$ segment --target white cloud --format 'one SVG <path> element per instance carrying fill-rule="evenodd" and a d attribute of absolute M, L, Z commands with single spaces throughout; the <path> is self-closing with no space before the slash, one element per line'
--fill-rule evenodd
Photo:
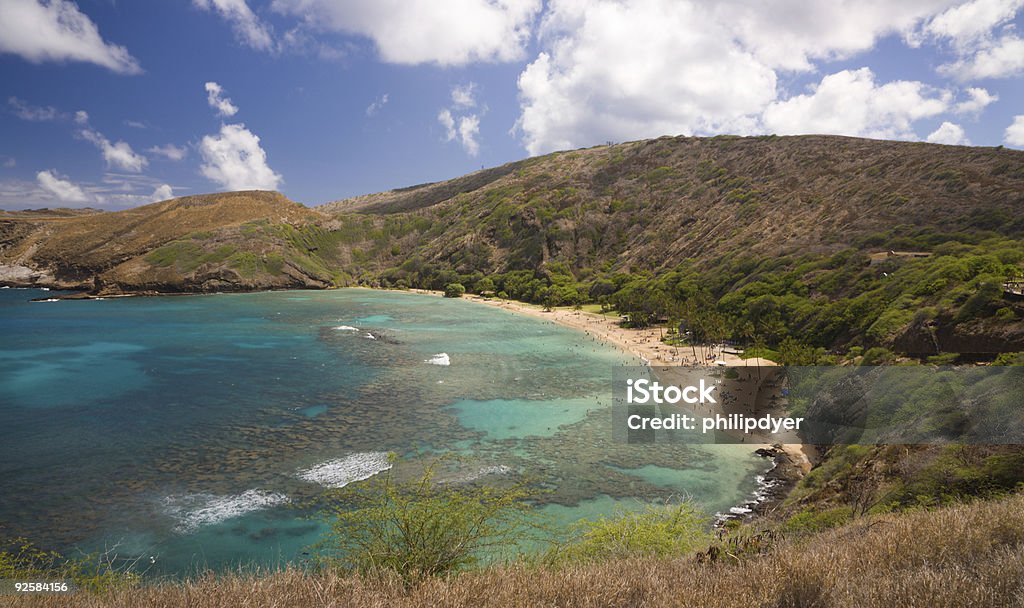
<path fill-rule="evenodd" d="M 880 37 L 895 34 L 909 35 L 925 20 L 960 0 L 857 0 L 777 0 L 770 2 L 754 0 L 725 0 L 709 4 L 711 14 L 690 26 L 694 30 L 713 21 L 716 27 L 725 27 L 730 31 L 728 38 L 737 40 L 761 62 L 770 67 L 791 70 L 812 70 L 814 60 L 847 58 L 872 48 Z M 672 13 L 672 3 L 641 1 L 632 4 L 649 12 L 654 7 L 663 12 Z"/>
<path fill-rule="evenodd" d="M 954 110 L 951 93 L 916 81 L 876 82 L 873 74 L 850 70 L 830 76 L 824 70 L 815 94 L 791 96 L 777 84 L 792 81 L 794 72 L 821 70 L 823 62 L 850 58 L 872 49 L 886 36 L 901 37 L 910 44 L 950 45 L 954 66 L 942 70 L 963 80 L 1024 72 L 1024 43 L 1018 48 L 1010 20 L 1024 0 L 816 0 L 774 0 L 766 3 L 753 0 L 549 0 L 538 32 L 539 54 L 518 76 L 521 112 L 516 126 L 529 153 L 670 134 L 758 133 L 766 129 L 787 132 L 818 132 L 918 139 L 912 127 L 917 120 Z M 954 107 L 959 114 L 977 114 L 996 97 L 981 89 Z M 824 102 L 825 97 L 841 103 L 842 110 L 831 111 Z M 812 113 L 804 118 L 797 110 L 799 106 Z"/>
<path fill-rule="evenodd" d="M 451 92 L 451 98 L 455 108 L 471 108 L 476 106 L 475 91 L 477 85 L 472 81 L 464 85 L 458 85 L 454 86 Z"/>
<path fill-rule="evenodd" d="M 449 109 L 442 109 L 438 115 L 438 120 L 445 129 L 446 135 L 446 141 L 452 141 L 456 136 L 455 121 L 451 112 Z"/>
<path fill-rule="evenodd" d="M 215 10 L 223 18 L 232 24 L 232 28 L 239 40 L 252 48 L 259 50 L 273 50 L 273 41 L 269 27 L 260 20 L 249 7 L 245 0 L 193 0 L 193 4 L 202 10 Z"/>
<path fill-rule="evenodd" d="M 806 134 L 821 133 L 889 139 L 917 139 L 910 125 L 915 121 L 940 114 L 948 110 L 951 94 L 946 91 L 937 91 L 918 81 L 895 81 L 881 85 L 875 84 L 873 72 L 868 67 L 856 70 L 845 70 L 824 77 L 811 93 L 795 96 L 783 101 L 773 102 L 764 111 L 763 122 L 768 131 L 779 134 Z"/>
<path fill-rule="evenodd" d="M 160 146 L 153 146 L 146 150 L 152 154 L 174 161 L 182 161 L 187 155 L 187 149 L 184 147 L 175 146 L 173 143 Z"/>
<path fill-rule="evenodd" d="M 1024 41 L 1014 33 L 1013 20 L 1024 5 L 1024 0 L 972 0 L 957 5 L 936 16 L 926 23 L 917 37 L 949 43 L 957 59 L 939 66 L 937 71 L 941 75 L 963 81 L 1014 76 L 1024 71 Z"/>
<path fill-rule="evenodd" d="M 0 52 L 13 53 L 33 63 L 49 61 L 78 61 L 89 62 L 123 74 L 137 74 L 142 72 L 138 63 L 123 46 L 111 44 L 103 40 L 96 26 L 89 17 L 82 13 L 74 2 L 63 0 L 3 0 L 0 4 Z"/>
<path fill-rule="evenodd" d="M 146 129 L 148 128 L 147 124 L 141 121 L 131 120 L 125 120 L 124 123 L 127 126 L 138 129 Z"/>
<path fill-rule="evenodd" d="M 376 99 L 367 107 L 365 112 L 367 116 L 371 117 L 376 115 L 389 101 L 389 93 L 385 93 Z"/>
<path fill-rule="evenodd" d="M 469 156 L 476 156 L 479 152 L 479 140 L 480 114 L 467 111 L 478 106 L 475 94 L 476 84 L 471 82 L 464 85 L 456 85 L 451 92 L 452 107 L 440 110 L 437 119 L 445 129 L 445 141 L 458 141 Z M 482 109 L 486 113 L 486 106 Z"/>
<path fill-rule="evenodd" d="M 8 98 L 8 103 L 16 117 L 27 121 L 42 122 L 57 120 L 64 116 L 52 106 L 34 106 L 14 96 Z"/>
<path fill-rule="evenodd" d="M 963 128 L 956 124 L 946 121 L 944 121 L 936 130 L 927 136 L 926 141 L 932 143 L 951 145 L 969 145 L 970 143 L 966 136 Z"/>
<path fill-rule="evenodd" d="M 108 167 L 114 167 L 133 172 L 140 172 L 148 165 L 148 161 L 145 157 L 138 154 L 123 140 L 112 144 L 105 136 L 91 129 L 84 129 L 80 131 L 80 135 L 100 149 Z"/>
<path fill-rule="evenodd" d="M 2 166 L 5 168 L 12 168 L 16 167 L 17 163 L 16 159 L 13 157 L 6 157 L 3 161 Z"/>
<path fill-rule="evenodd" d="M 549 50 L 541 53 L 521 74 L 518 81 L 522 110 L 518 123 L 527 150 L 533 154 L 607 141 L 675 134 L 707 133 L 724 131 L 749 132 L 756 122 L 750 118 L 776 97 L 776 74 L 737 43 L 730 28 L 719 23 L 706 7 L 694 3 L 656 0 L 574 2 L 569 0 L 554 0 L 544 21 L 542 35 Z"/>
<path fill-rule="evenodd" d="M 38 172 L 36 176 L 37 182 L 39 186 L 49 197 L 54 198 L 62 202 L 75 203 L 81 203 L 90 201 L 91 197 L 87 196 L 81 187 L 68 180 L 62 179 L 56 175 L 54 171 L 47 170 Z"/>
<path fill-rule="evenodd" d="M 471 156 L 476 156 L 479 151 L 479 144 L 478 140 L 480 120 L 476 114 L 460 117 L 458 124 L 458 139 L 467 153 Z"/>
<path fill-rule="evenodd" d="M 51 206 L 55 200 L 62 206 L 94 206 L 108 208 L 123 208 L 146 204 L 173 197 L 175 191 L 184 190 L 181 186 L 174 187 L 161 181 L 140 174 L 105 173 L 101 183 L 73 182 L 51 170 L 39 172 L 33 181 L 14 179 L 0 180 L 0 208 L 25 208 L 29 206 Z"/>
<path fill-rule="evenodd" d="M 161 184 L 155 188 L 151 196 L 150 197 L 152 202 L 157 202 L 173 198 L 173 188 L 168 184 Z"/>
<path fill-rule="evenodd" d="M 992 78 L 1004 78 L 1018 75 L 1024 71 L 1024 40 L 1013 34 L 1006 34 L 994 42 L 983 46 L 974 54 L 940 66 L 938 70 L 942 75 L 964 81 Z"/>
<path fill-rule="evenodd" d="M 392 63 L 407 64 L 434 63 L 442 65 L 462 65 L 479 61 L 494 61 L 507 62 L 521 59 L 529 39 L 532 22 L 542 7 L 542 0 L 446 0 L 443 4 L 432 0 L 274 0 L 271 7 L 278 12 L 298 16 L 313 28 L 369 37 L 374 42 L 382 60 Z"/>
<path fill-rule="evenodd" d="M 1008 145 L 1018 147 L 1024 147 L 1024 115 L 1016 115 L 1013 122 L 1005 131 L 1004 136 L 1004 142 Z"/>
<path fill-rule="evenodd" d="M 205 82 L 205 89 L 207 93 L 209 105 L 217 110 L 218 114 L 223 117 L 228 117 L 232 116 L 238 112 L 239 108 L 233 104 L 229 98 L 222 96 L 223 92 L 223 88 L 216 82 Z"/>
<path fill-rule="evenodd" d="M 955 108 L 955 112 L 961 114 L 978 114 L 985 108 L 999 99 L 998 95 L 992 94 L 983 88 L 974 87 L 967 89 L 968 99 L 957 104 Z"/>
<path fill-rule="evenodd" d="M 75 111 L 74 120 L 75 124 L 83 125 L 87 124 L 89 120 L 89 116 L 87 112 L 83 110 Z"/>
<path fill-rule="evenodd" d="M 221 125 L 220 134 L 204 136 L 200 144 L 200 151 L 204 161 L 200 169 L 204 176 L 228 190 L 276 190 L 283 179 L 268 166 L 266 155 L 260 144 L 260 139 L 241 124 Z"/>
<path fill-rule="evenodd" d="M 939 38 L 948 39 L 958 48 L 964 48 L 990 36 L 993 29 L 1013 19 L 1016 13 L 1024 4 L 1024 0 L 975 0 L 954 6 L 930 19 L 923 29 L 926 34 Z"/>

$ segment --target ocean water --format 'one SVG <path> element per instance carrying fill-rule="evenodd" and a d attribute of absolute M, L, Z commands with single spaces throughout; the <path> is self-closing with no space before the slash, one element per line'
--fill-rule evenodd
<path fill-rule="evenodd" d="M 613 368 L 637 361 L 578 332 L 542 320 L 464 301 L 405 293 L 351 289 L 30 303 L 45 291 L 1 289 L 0 306 L 0 537 L 26 536 L 38 544 L 67 552 L 104 550 L 143 560 L 154 574 L 183 575 L 200 569 L 301 562 L 326 529 L 314 507 L 326 489 L 364 480 L 389 467 L 388 452 L 399 454 L 395 475 L 445 456 L 442 477 L 457 482 L 531 476 L 550 490 L 540 500 L 536 512 L 560 525 L 673 497 L 688 496 L 713 514 L 741 502 L 756 489 L 755 476 L 769 466 L 743 446 L 634 446 L 613 442 L 609 409 Z"/>

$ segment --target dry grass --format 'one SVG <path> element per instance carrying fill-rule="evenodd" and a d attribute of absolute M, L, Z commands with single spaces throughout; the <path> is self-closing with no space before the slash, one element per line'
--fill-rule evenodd
<path fill-rule="evenodd" d="M 863 608 L 901 606 L 953 607 L 1024 606 L 1024 496 L 931 511 L 871 518 L 802 540 L 792 539 L 779 542 L 766 553 L 734 562 L 700 563 L 692 557 L 669 560 L 638 559 L 579 565 L 558 570 L 513 566 L 463 574 L 449 579 L 436 579 L 407 591 L 397 582 L 287 571 L 259 577 L 250 575 L 209 576 L 183 584 L 166 584 L 104 595 L 51 596 L 15 600 L 13 606 L 152 607 L 186 606 L 199 608 L 232 607 L 409 606 L 553 606 L 576 607 L 618 606 L 787 607 L 844 606 Z"/>

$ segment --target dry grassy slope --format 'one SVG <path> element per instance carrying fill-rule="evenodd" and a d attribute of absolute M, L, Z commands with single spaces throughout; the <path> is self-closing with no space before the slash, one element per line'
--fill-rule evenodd
<path fill-rule="evenodd" d="M 271 192 L 243 192 L 185 197 L 116 213 L 38 215 L 21 213 L 0 215 L 0 282 L 60 286 L 102 286 L 111 291 L 164 290 L 185 291 L 331 285 L 396 267 L 415 255 L 462 272 L 541 268 L 555 259 L 575 268 L 660 269 L 691 259 L 710 271 L 725 258 L 834 251 L 895 226 L 925 227 L 931 232 L 993 230 L 1017 237 L 1024 236 L 1019 210 L 1024 203 L 1024 152 L 824 136 L 772 137 L 663 138 L 553 154 L 476 172 L 456 179 L 340 201 L 312 210 Z M 262 220 L 266 229 L 246 228 Z"/>
<path fill-rule="evenodd" d="M 481 187 L 467 192 L 468 177 L 329 204 L 319 209 L 334 214 L 402 215 L 404 209 L 431 219 L 435 227 L 420 239 L 407 238 L 405 245 L 436 261 L 448 261 L 468 247 L 489 247 L 493 271 L 540 264 L 557 258 L 579 268 L 611 261 L 617 267 L 655 268 L 673 266 L 690 257 L 701 263 L 737 253 L 767 256 L 783 253 L 835 251 L 861 237 L 899 225 L 926 226 L 935 231 L 976 230 L 980 225 L 1023 235 L 1024 223 L 1014 222 L 1024 201 L 1024 152 L 992 148 L 974 148 L 825 136 L 771 137 L 664 138 L 558 153 L 472 174 Z"/>
<path fill-rule="evenodd" d="M 247 191 L 183 197 L 123 211 L 72 216 L 54 215 L 40 217 L 22 212 L 0 217 L 0 237 L 4 246 L 0 251 L 0 264 L 27 266 L 51 271 L 61 283 L 68 285 L 91 285 L 96 277 L 108 282 L 132 278 L 125 285 L 129 288 L 147 287 L 147 283 L 184 286 L 182 277 L 167 275 L 161 277 L 159 270 L 144 262 L 145 255 L 161 246 L 194 233 L 202 233 L 205 240 L 229 239 L 243 223 L 261 220 L 276 224 L 308 224 L 322 219 L 321 215 L 275 192 Z"/>
<path fill-rule="evenodd" d="M 305 574 L 297 570 L 261 575 L 233 574 L 98 595 L 12 597 L 12 607 L 40 607 L 120 608 L 188 606 L 196 608 L 224 608 L 238 606 L 316 607 L 395 607 L 560 606 L 565 608 L 659 606 L 722 608 L 748 606 L 883 608 L 898 606 L 991 608 L 1024 605 L 1024 495 L 936 510 L 871 517 L 803 539 L 770 540 L 760 544 L 751 542 L 739 560 L 700 561 L 691 555 L 673 559 L 645 559 L 617 560 L 553 569 L 507 566 L 430 581 L 408 589 L 395 582 L 326 574 Z"/>
<path fill-rule="evenodd" d="M 424 184 L 340 200 L 320 206 L 320 210 L 333 214 L 344 213 L 380 213 L 410 211 L 430 206 L 447 200 L 459 194 L 478 190 L 511 173 L 524 165 L 528 161 L 519 161 L 471 173 L 451 180 Z"/>

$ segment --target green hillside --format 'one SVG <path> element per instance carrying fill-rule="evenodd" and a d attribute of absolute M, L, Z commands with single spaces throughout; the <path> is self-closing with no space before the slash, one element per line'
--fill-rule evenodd
<path fill-rule="evenodd" d="M 0 278 L 11 284 L 78 286 L 104 293 L 148 291 L 213 291 L 353 285 L 442 289 L 451 282 L 521 300 L 552 305 L 600 303 L 628 314 L 638 325 L 657 317 L 683 322 L 706 338 L 760 341 L 773 349 L 789 339 L 802 360 L 820 358 L 825 351 L 880 347 L 921 357 L 958 353 L 986 360 L 1001 352 L 1024 350 L 1024 307 L 1002 285 L 1024 271 L 1024 152 L 995 148 L 978 148 L 821 136 L 665 138 L 556 153 L 470 174 L 453 180 L 353 198 L 309 209 L 271 193 L 232 193 L 180 199 L 122 212 L 58 218 L 0 217 Z"/>

